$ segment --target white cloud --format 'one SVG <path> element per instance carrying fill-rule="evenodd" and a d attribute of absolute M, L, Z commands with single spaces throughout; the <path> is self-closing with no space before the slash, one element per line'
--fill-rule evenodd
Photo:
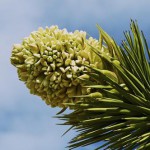
<path fill-rule="evenodd" d="M 8 133 L 4 134 L 6 135 L 0 136 L 0 149 L 5 150 L 40 150 L 42 149 L 47 150 L 51 149 L 55 150 L 59 150 L 64 149 L 65 142 L 60 139 L 57 139 L 57 137 L 55 137 L 55 133 L 50 133 L 44 135 L 34 135 L 29 133 L 25 134 L 27 133 L 20 134 L 22 133 L 15 133 L 12 132 Z M 50 134 L 52 135 L 50 136 L 49 134 Z"/>
<path fill-rule="evenodd" d="M 129 27 L 130 19 L 137 19 L 142 29 L 145 29 L 145 33 L 149 31 L 150 22 L 148 18 L 149 18 L 150 10 L 149 8 L 150 2 L 149 0 L 144 0 L 144 3 L 142 0 L 136 1 L 138 0 L 112 0 L 114 1 L 106 0 L 65 0 L 61 1 L 57 0 L 51 0 L 49 1 L 44 1 L 41 5 L 41 14 L 43 14 L 43 17 L 39 18 L 40 22 L 39 25 L 43 25 L 44 26 L 48 25 L 57 24 L 61 27 L 65 27 L 70 30 L 80 29 L 85 30 L 90 34 L 97 37 L 98 35 L 96 27 L 95 28 L 96 23 L 100 24 L 107 32 L 120 42 L 120 37 L 123 38 L 122 30 L 126 30 L 130 28 Z"/>
<path fill-rule="evenodd" d="M 148 0 L 144 0 L 146 1 L 139 0 L 137 4 L 137 0 L 125 0 L 127 1 L 121 0 L 112 0 L 114 1 L 106 0 L 92 0 L 94 1 L 88 0 L 81 0 L 83 1 L 77 0 L 66 0 L 62 1 L 56 0 L 51 0 L 46 3 L 43 2 L 42 7 L 45 8 L 41 12 L 50 17 L 47 19 L 50 23 L 55 21 L 56 22 L 63 24 L 65 24 L 65 22 L 60 22 L 66 20 L 68 24 L 69 23 L 74 24 L 82 27 L 82 23 L 88 22 L 90 24 L 93 20 L 98 21 L 111 22 L 111 20 L 119 18 L 125 19 L 123 18 L 129 17 L 129 20 L 132 16 L 134 17 L 138 17 L 138 18 L 144 15 L 148 16 L 147 12 L 149 12 L 149 7 L 150 1 Z"/>
<path fill-rule="evenodd" d="M 50 149 L 59 150 L 64 149 L 67 144 L 72 137 L 72 132 L 69 134 L 63 137 L 61 137 L 64 132 L 69 128 L 65 126 L 59 126 L 55 124 L 61 122 L 56 119 L 52 118 L 55 114 L 56 113 L 48 108 L 40 108 L 40 104 L 37 108 L 38 110 L 35 109 L 34 104 L 31 111 L 31 108 L 26 109 L 22 107 L 22 109 L 14 110 L 15 111 L 9 110 L 0 113 L 0 120 L 2 120 L 2 122 L 0 122 L 0 149 L 3 150 L 24 150 L 25 148 L 29 150 L 35 150 L 33 149 L 39 150 L 43 149 L 46 150 Z"/>

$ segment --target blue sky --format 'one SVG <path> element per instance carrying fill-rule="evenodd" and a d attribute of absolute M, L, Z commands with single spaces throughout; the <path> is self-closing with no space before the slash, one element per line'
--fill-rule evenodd
<path fill-rule="evenodd" d="M 1 96 L 0 101 L 0 150 L 65 150 L 67 143 L 75 134 L 75 132 L 71 131 L 63 137 L 60 136 L 66 131 L 67 127 L 55 125 L 61 122 L 57 119 L 51 118 L 60 110 L 57 108 L 51 108 L 44 103 L 41 99 L 34 95 L 30 95 L 28 90 L 23 83 L 18 80 L 16 69 L 10 64 L 10 58 L 12 47 L 14 43 L 20 43 L 23 38 L 27 36 L 33 31 L 38 29 L 38 27 L 44 27 L 46 26 L 57 25 L 61 28 L 66 28 L 70 31 L 73 31 L 77 29 L 87 31 L 92 36 L 98 38 L 98 33 L 95 25 L 98 23 L 103 29 L 117 40 L 118 44 L 120 44 L 123 37 L 123 31 L 129 29 L 130 18 L 137 19 L 141 28 L 144 32 L 149 42 L 150 42 L 150 10 L 149 8 L 150 4 L 149 0 L 97 0 L 19 0 L 0 0 L 0 66 L 1 70 L 0 81 L 0 92 Z M 76 150 L 89 150 L 94 149 L 95 145 L 89 147 Z"/>

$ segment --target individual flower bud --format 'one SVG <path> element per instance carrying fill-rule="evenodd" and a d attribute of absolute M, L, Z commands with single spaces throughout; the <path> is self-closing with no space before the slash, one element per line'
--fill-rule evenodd
<path fill-rule="evenodd" d="M 115 82 L 118 83 L 118 79 L 117 75 L 113 72 L 108 70 L 101 70 L 102 73 Z"/>

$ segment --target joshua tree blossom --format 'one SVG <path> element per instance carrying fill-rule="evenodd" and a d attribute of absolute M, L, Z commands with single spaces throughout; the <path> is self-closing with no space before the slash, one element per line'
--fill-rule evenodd
<path fill-rule="evenodd" d="M 21 44 L 15 44 L 12 51 L 11 62 L 17 69 L 18 73 L 19 79 L 24 82 L 29 89 L 31 94 L 34 94 L 39 96 L 49 105 L 53 107 L 59 106 L 60 107 L 64 107 L 63 102 L 76 102 L 78 99 L 72 96 L 84 95 L 89 93 L 89 89 L 84 87 L 83 88 L 84 82 L 80 79 L 87 79 L 91 78 L 85 73 L 90 70 L 85 66 L 87 65 L 92 66 L 101 69 L 105 69 L 105 66 L 101 58 L 99 57 L 93 52 L 91 47 L 98 49 L 102 52 L 105 52 L 106 55 L 111 56 L 107 48 L 101 46 L 99 41 L 91 37 L 86 38 L 86 32 L 80 31 L 69 32 L 65 29 L 61 30 L 56 26 L 51 26 L 44 29 L 39 27 L 38 31 L 33 32 L 26 38 L 24 38 Z M 117 78 L 115 73 L 107 70 L 107 73 L 111 75 L 115 78 Z"/>

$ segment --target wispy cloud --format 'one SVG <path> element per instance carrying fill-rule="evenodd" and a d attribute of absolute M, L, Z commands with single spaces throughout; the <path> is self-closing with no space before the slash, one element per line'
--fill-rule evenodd
<path fill-rule="evenodd" d="M 60 139 L 55 138 L 54 133 L 47 132 L 49 133 L 42 135 L 36 135 L 28 133 L 24 133 L 24 134 L 14 132 L 10 132 L 9 134 L 7 133 L 3 135 L 3 137 L 0 136 L 0 148 L 3 150 L 12 150 L 13 147 L 13 150 L 31 150 L 40 150 L 42 149 L 47 150 L 51 149 L 58 150 L 64 149 L 64 147 L 63 147 L 65 143 Z M 51 135 L 51 136 L 49 135 L 50 133 Z"/>
<path fill-rule="evenodd" d="M 143 28 L 147 31 L 150 25 L 149 16 L 150 10 L 149 8 L 150 2 L 149 0 L 141 1 L 141 0 L 137 2 L 136 0 L 128 0 L 124 1 L 120 0 L 115 0 L 111 1 L 107 0 L 81 0 L 83 1 L 77 0 L 71 0 L 73 1 L 67 0 L 62 1 L 57 0 L 53 0 L 49 1 L 45 1 L 48 3 L 43 2 L 42 7 L 43 8 L 41 12 L 45 17 L 39 18 L 39 24 L 48 25 L 57 24 L 62 27 L 66 27 L 71 30 L 80 29 L 85 30 L 94 36 L 99 36 L 95 27 L 96 23 L 100 24 L 101 26 L 105 28 L 105 30 L 117 38 L 118 42 L 121 35 L 118 34 L 122 34 L 122 30 L 125 30 L 129 28 L 129 23 L 131 18 L 133 19 L 137 19 Z"/>

